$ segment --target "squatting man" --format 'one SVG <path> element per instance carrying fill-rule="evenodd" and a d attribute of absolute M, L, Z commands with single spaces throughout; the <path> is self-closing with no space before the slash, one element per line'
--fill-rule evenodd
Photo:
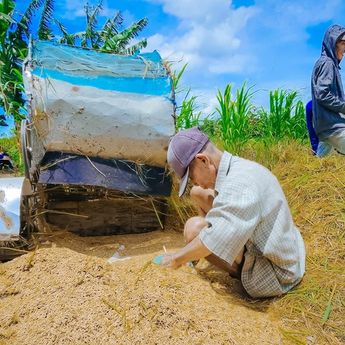
<path fill-rule="evenodd" d="M 286 198 L 276 177 L 264 167 L 256 163 L 219 150 L 202 131 L 195 127 L 177 133 L 170 141 L 167 157 L 169 165 L 180 179 L 179 196 L 184 194 L 189 179 L 193 185 L 190 194 L 199 211 L 199 215 L 189 219 L 184 226 L 184 234 L 187 245 L 175 253 L 163 255 L 162 265 L 176 269 L 190 261 L 194 261 L 204 258 L 217 267 L 240 279 L 244 288 L 251 297 L 258 298 L 283 295 L 300 282 L 305 271 L 305 249 L 303 240 L 299 231 L 293 222 Z"/>

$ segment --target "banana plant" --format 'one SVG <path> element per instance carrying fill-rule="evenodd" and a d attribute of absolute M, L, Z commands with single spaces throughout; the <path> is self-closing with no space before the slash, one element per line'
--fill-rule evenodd
<path fill-rule="evenodd" d="M 40 10 L 42 10 L 37 31 L 37 37 L 40 39 L 50 39 L 53 37 L 50 25 L 52 21 L 54 8 L 54 0 L 32 0 L 22 15 L 18 17 L 18 13 L 15 12 L 15 2 L 12 0 L 2 0 L 0 3 L 0 106 L 4 108 L 7 116 L 13 116 L 18 127 L 19 122 L 25 117 L 25 113 L 24 109 L 25 101 L 23 94 L 23 83 L 21 63 L 27 54 L 27 49 L 33 16 Z"/>
<path fill-rule="evenodd" d="M 118 11 L 113 18 L 107 20 L 100 30 L 97 29 L 98 23 L 98 18 L 102 10 L 102 1 L 98 5 L 94 6 L 87 4 L 84 6 L 85 12 L 86 26 L 84 31 L 75 33 L 69 33 L 66 27 L 61 22 L 56 21 L 61 34 L 62 35 L 58 42 L 74 46 L 80 45 L 81 47 L 93 49 L 103 52 L 116 54 L 131 55 L 136 53 L 147 46 L 147 40 L 143 39 L 131 45 L 130 42 L 138 36 L 141 31 L 145 28 L 148 23 L 148 19 L 144 18 L 134 23 L 127 28 L 121 30 L 123 22 L 122 12 Z"/>

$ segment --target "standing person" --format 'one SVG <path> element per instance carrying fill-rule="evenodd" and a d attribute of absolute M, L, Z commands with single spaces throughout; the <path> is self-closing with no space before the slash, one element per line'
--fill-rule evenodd
<path fill-rule="evenodd" d="M 311 84 L 312 93 L 313 123 L 315 131 L 320 140 L 317 151 L 317 156 L 322 157 L 326 156 L 334 148 L 340 153 L 345 154 L 345 97 L 340 72 L 340 63 L 343 58 L 345 51 L 345 28 L 338 25 L 332 25 L 326 32 L 323 40 L 321 57 L 317 61 L 313 70 Z"/>
<path fill-rule="evenodd" d="M 299 283 L 305 271 L 305 252 L 304 243 L 300 233 L 294 224 L 285 196 L 275 176 L 267 169 L 256 163 L 219 150 L 199 128 L 195 127 L 177 133 L 172 139 L 168 149 L 168 163 L 180 179 L 179 196 L 183 196 L 189 178 L 194 186 L 191 190 L 191 196 L 199 210 L 200 216 L 190 218 L 185 224 L 184 233 L 187 245 L 176 253 L 164 255 L 162 261 L 163 266 L 177 268 L 184 264 L 204 257 L 211 263 L 228 272 L 231 276 L 239 278 L 248 294 L 253 297 L 262 297 L 281 296 Z"/>

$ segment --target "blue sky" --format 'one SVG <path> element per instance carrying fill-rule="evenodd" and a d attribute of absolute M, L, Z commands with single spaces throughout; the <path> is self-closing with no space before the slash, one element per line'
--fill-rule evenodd
<path fill-rule="evenodd" d="M 232 83 L 235 89 L 245 81 L 258 91 L 254 100 L 258 106 L 267 104 L 268 91 L 276 88 L 293 89 L 299 90 L 304 101 L 308 101 L 311 70 L 320 53 L 321 44 L 324 32 L 330 24 L 337 23 L 345 26 L 345 0 L 292 0 L 288 1 L 276 0 L 126 0 L 117 1 L 104 0 L 103 20 L 107 17 L 111 17 L 118 9 L 124 13 L 125 26 L 145 16 L 149 18 L 149 24 L 140 37 L 148 38 L 148 50 L 157 49 L 164 58 L 177 62 L 176 67 L 188 63 L 187 70 L 183 78 L 183 85 L 192 88 L 192 92 L 199 97 L 200 106 L 207 112 L 211 112 L 216 103 L 215 96 L 218 89 L 223 89 L 227 83 Z M 71 0 L 56 1 L 56 17 L 67 26 L 70 31 L 81 31 L 84 26 L 83 1 Z M 24 1 L 17 1 L 19 9 L 25 7 Z M 92 4 L 97 4 L 98 0 L 88 0 Z"/>

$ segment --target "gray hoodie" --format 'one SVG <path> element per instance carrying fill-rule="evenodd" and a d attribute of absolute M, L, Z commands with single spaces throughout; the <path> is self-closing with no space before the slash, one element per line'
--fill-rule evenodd
<path fill-rule="evenodd" d="M 313 70 L 311 83 L 313 112 L 313 125 L 320 140 L 323 140 L 330 136 L 335 134 L 345 129 L 345 100 L 344 92 L 341 79 L 339 61 L 336 56 L 335 48 L 337 39 L 345 33 L 345 28 L 338 25 L 332 25 L 326 32 L 323 40 L 321 56 L 316 63 Z"/>

